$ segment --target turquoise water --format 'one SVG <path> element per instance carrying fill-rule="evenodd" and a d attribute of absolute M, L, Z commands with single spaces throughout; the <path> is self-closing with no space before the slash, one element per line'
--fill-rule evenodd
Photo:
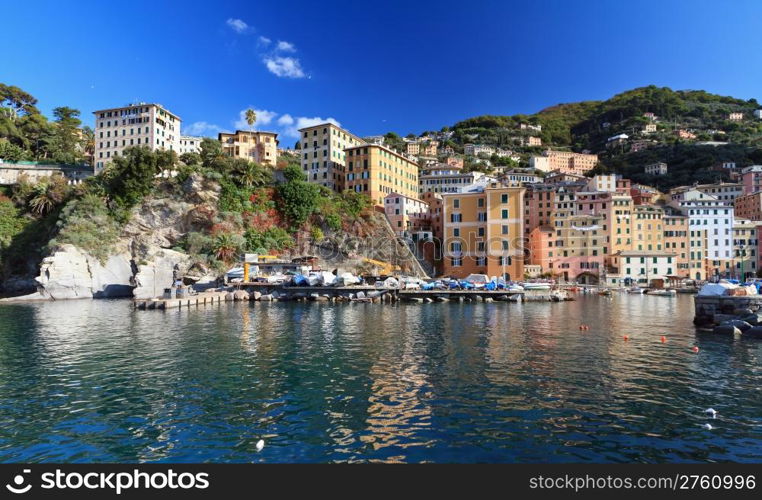
<path fill-rule="evenodd" d="M 230 303 L 187 311 L 132 311 L 130 301 L 76 301 L 0 306 L 0 462 L 653 462 L 762 461 L 762 342 L 697 335 L 692 325 L 693 307 L 691 296 L 673 298 L 625 295 L 608 298 L 584 297 L 568 303 L 444 303 L 403 305 L 295 303 Z M 702 428 L 708 406 L 720 412 L 710 432 Z M 267 443 L 260 453 L 254 447 L 260 438 Z"/>

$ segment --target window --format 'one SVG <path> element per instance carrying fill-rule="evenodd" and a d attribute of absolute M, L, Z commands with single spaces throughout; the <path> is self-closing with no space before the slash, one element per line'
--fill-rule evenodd
<path fill-rule="evenodd" d="M 501 197 L 501 203 L 504 204 L 508 203 L 508 194 L 502 194 Z"/>
<path fill-rule="evenodd" d="M 508 211 L 507 209 L 503 209 L 502 211 L 501 209 L 501 218 L 504 219 L 508 219 Z"/>

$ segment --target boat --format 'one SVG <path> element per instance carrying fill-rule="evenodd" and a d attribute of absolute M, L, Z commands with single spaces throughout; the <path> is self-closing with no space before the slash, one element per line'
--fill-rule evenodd
<path fill-rule="evenodd" d="M 525 282 L 521 284 L 525 290 L 529 291 L 534 290 L 547 291 L 551 290 L 551 285 L 548 283 L 535 283 Z"/>
<path fill-rule="evenodd" d="M 627 293 L 637 294 L 641 294 L 645 293 L 645 289 L 636 286 L 628 289 L 627 288 Z"/>
<path fill-rule="evenodd" d="M 667 296 L 671 297 L 676 296 L 677 292 L 673 289 L 661 289 L 657 290 L 652 290 L 647 293 L 650 295 L 663 296 Z"/>
<path fill-rule="evenodd" d="M 608 296 L 612 295 L 612 293 L 610 289 L 602 289 L 598 291 L 598 294 L 604 296 Z"/>

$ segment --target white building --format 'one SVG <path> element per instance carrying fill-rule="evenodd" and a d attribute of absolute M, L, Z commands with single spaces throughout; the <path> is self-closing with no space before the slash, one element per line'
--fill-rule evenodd
<path fill-rule="evenodd" d="M 706 238 L 703 246 L 707 251 L 702 257 L 707 262 L 706 268 L 714 271 L 710 274 L 719 273 L 726 273 L 730 271 L 730 262 L 733 252 L 733 238 L 734 208 L 730 202 L 717 199 L 716 197 L 693 188 L 676 188 L 669 193 L 670 200 L 668 204 L 689 218 L 689 238 Z M 691 248 L 691 260 L 701 260 Z M 698 246 L 691 242 L 691 247 Z"/>
<path fill-rule="evenodd" d="M 762 119 L 762 109 L 758 109 L 760 110 L 756 110 L 753 112 L 753 116 L 758 119 Z"/>
<path fill-rule="evenodd" d="M 178 154 L 180 155 L 186 153 L 200 153 L 201 150 L 200 147 L 203 137 L 189 136 L 182 136 L 180 137 Z"/>
<path fill-rule="evenodd" d="M 490 181 L 495 181 L 495 179 L 486 175 L 482 172 L 475 171 L 469 172 L 464 172 L 460 169 L 445 164 L 441 164 L 436 167 L 422 170 L 419 175 L 419 191 L 421 195 L 428 192 L 441 193 L 460 193 L 465 189 L 475 184 L 486 184 Z"/>
<path fill-rule="evenodd" d="M 609 175 L 597 175 L 589 179 L 585 191 L 592 192 L 615 192 L 617 185 L 617 177 L 614 173 Z"/>
<path fill-rule="evenodd" d="M 540 171 L 549 172 L 551 168 L 550 165 L 550 161 L 549 157 L 545 156 L 532 156 L 529 160 L 529 166 Z"/>
<path fill-rule="evenodd" d="M 103 169 L 113 158 L 122 155 L 125 148 L 133 146 L 144 146 L 156 151 L 161 149 L 179 151 L 180 141 L 181 119 L 176 115 L 168 111 L 161 104 L 150 104 L 141 102 L 122 107 L 112 108 L 94 111 L 95 119 L 95 148 L 94 157 L 96 173 Z"/>
<path fill-rule="evenodd" d="M 491 155 L 495 153 L 495 149 L 491 146 L 484 145 L 470 144 L 464 144 L 464 154 L 471 156 L 477 156 L 481 154 Z"/>
<path fill-rule="evenodd" d="M 694 188 L 703 193 L 713 196 L 719 200 L 729 203 L 734 203 L 737 198 L 743 195 L 743 184 L 739 183 L 728 183 L 720 182 L 720 183 L 696 185 Z"/>
<path fill-rule="evenodd" d="M 645 173 L 651 175 L 666 175 L 668 172 L 668 164 L 661 162 L 647 165 L 644 168 Z"/>
<path fill-rule="evenodd" d="M 677 254 L 665 251 L 634 251 L 622 251 L 612 254 L 610 261 L 612 268 L 617 272 L 607 273 L 606 278 L 607 282 L 613 285 L 622 285 L 635 284 L 645 287 L 651 286 L 655 280 L 668 281 L 669 277 L 677 275 Z"/>

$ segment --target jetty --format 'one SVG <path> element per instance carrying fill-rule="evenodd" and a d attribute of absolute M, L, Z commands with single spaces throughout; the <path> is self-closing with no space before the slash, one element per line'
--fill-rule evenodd
<path fill-rule="evenodd" d="M 252 282 L 250 283 L 234 283 L 223 289 L 209 290 L 188 295 L 186 289 L 180 295 L 168 289 L 164 297 L 134 300 L 134 308 L 141 310 L 163 310 L 198 307 L 232 301 L 258 301 L 263 302 L 286 301 L 360 302 L 383 303 L 411 302 L 416 303 L 445 302 L 449 301 L 480 302 L 504 301 L 511 302 L 555 302 L 574 299 L 568 292 L 561 290 L 472 290 L 433 290 L 382 288 L 364 285 L 342 286 L 294 286 L 282 284 Z"/>

